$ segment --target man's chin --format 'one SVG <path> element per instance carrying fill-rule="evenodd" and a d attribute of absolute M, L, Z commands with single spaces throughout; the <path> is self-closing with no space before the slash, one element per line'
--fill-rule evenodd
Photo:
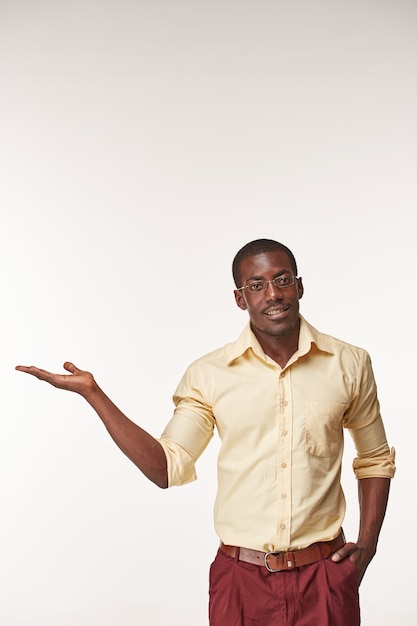
<path fill-rule="evenodd" d="M 263 332 L 267 335 L 271 337 L 279 338 L 281 337 L 285 337 L 294 332 L 298 330 L 298 320 L 294 321 L 286 320 L 279 323 L 269 325 L 265 328 Z"/>

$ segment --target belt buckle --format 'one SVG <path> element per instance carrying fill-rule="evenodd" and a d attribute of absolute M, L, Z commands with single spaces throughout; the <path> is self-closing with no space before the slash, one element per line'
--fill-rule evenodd
<path fill-rule="evenodd" d="M 269 566 L 268 562 L 268 558 L 271 554 L 272 555 L 277 557 L 286 554 L 288 554 L 287 564 L 287 568 L 290 569 L 294 567 L 293 560 L 291 560 L 290 555 L 292 553 L 282 552 L 277 552 L 271 551 L 264 554 L 264 564 L 267 570 L 272 573 L 276 573 L 286 568 L 284 567 L 278 569 L 274 569 Z"/>

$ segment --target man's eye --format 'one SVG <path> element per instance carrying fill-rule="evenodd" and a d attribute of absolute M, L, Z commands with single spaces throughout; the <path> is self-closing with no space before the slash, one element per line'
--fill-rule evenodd
<path fill-rule="evenodd" d="M 255 292 L 257 291 L 261 291 L 263 288 L 263 282 L 261 281 L 257 282 L 253 282 L 248 285 L 249 290 Z"/>

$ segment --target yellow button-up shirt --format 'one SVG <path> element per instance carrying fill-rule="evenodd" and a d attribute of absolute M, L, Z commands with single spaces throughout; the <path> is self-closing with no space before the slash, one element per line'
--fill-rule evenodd
<path fill-rule="evenodd" d="M 266 355 L 248 325 L 237 340 L 195 361 L 185 373 L 174 395 L 175 411 L 160 440 L 167 457 L 169 485 L 181 485 L 196 479 L 195 463 L 209 442 L 216 426 L 222 442 L 218 458 L 218 489 L 215 506 L 215 529 L 223 543 L 266 551 L 277 551 L 302 548 L 316 541 L 330 540 L 338 534 L 345 514 L 345 501 L 340 482 L 343 447 L 343 428 L 349 429 L 358 453 L 353 465 L 357 478 L 376 477 L 391 478 L 394 474 L 394 450 L 389 450 L 380 413 L 375 382 L 369 356 L 366 351 L 319 332 L 301 318 L 299 348 L 283 369 Z"/>

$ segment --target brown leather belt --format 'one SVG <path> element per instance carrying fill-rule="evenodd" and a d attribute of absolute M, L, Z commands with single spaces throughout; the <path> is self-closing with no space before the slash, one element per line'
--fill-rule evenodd
<path fill-rule="evenodd" d="M 264 552 L 246 548 L 241 548 L 220 543 L 220 551 L 229 556 L 235 558 L 238 552 L 238 559 L 245 562 L 265 567 L 271 572 L 275 572 L 292 569 L 328 558 L 332 553 L 342 547 L 345 543 L 345 538 L 342 530 L 339 535 L 334 539 L 330 541 L 314 543 L 305 548 L 297 550 L 282 552 Z"/>

